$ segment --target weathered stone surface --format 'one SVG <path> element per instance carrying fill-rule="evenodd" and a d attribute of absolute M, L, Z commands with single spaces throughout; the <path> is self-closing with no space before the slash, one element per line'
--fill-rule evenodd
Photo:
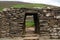
<path fill-rule="evenodd" d="M 40 31 L 40 35 L 45 35 L 46 34 L 50 35 L 51 38 L 55 38 L 56 35 L 58 36 L 56 38 L 60 38 L 60 9 L 37 9 L 29 8 L 31 9 L 27 8 L 6 8 L 8 9 L 4 9 L 1 13 L 0 11 L 0 37 L 17 37 L 22 35 L 24 30 L 24 25 L 25 27 L 24 23 L 25 19 L 25 13 L 37 13 L 38 15 L 39 21 Z"/>

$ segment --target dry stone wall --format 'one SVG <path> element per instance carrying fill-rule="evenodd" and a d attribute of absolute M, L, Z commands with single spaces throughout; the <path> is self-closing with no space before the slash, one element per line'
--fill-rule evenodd
<path fill-rule="evenodd" d="M 45 35 L 51 36 L 49 37 L 52 38 L 60 38 L 60 21 L 59 23 L 60 19 L 60 9 L 45 9 L 47 10 L 43 10 L 43 12 L 39 15 L 40 17 L 39 16 L 40 21 L 39 19 L 40 25 L 40 34 Z"/>
<path fill-rule="evenodd" d="M 0 12 L 0 33 L 1 37 L 17 37 L 22 35 L 23 31 L 24 19 L 24 14 L 21 10 L 20 12 L 20 9 L 12 9 L 5 11 L 5 10 L 2 12 Z"/>
<path fill-rule="evenodd" d="M 0 13 L 0 37 L 18 37 L 22 35 L 24 31 L 24 28 L 25 24 L 24 26 L 25 18 L 25 13 L 27 12 L 31 13 L 29 12 L 33 13 L 32 12 L 34 13 L 37 12 L 39 20 L 40 34 L 41 35 L 47 35 L 45 36 L 49 35 L 51 39 L 52 38 L 60 38 L 60 9 L 39 9 L 25 8 L 7 8 L 9 9 L 5 9 L 1 12 Z"/>

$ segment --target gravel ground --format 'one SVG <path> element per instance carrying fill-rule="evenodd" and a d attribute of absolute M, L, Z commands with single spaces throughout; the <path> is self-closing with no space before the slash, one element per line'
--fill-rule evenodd
<path fill-rule="evenodd" d="M 20 37 L 17 37 L 13 38 L 0 38 L 0 40 L 22 40 L 24 39 Z"/>
<path fill-rule="evenodd" d="M 19 37 L 15 37 L 17 38 L 0 38 L 0 40 L 23 40 L 23 38 Z M 60 40 L 60 39 L 49 39 L 44 37 L 40 37 L 39 40 Z"/>

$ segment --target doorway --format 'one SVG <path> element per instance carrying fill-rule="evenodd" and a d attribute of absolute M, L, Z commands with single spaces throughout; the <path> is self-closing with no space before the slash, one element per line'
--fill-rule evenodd
<path fill-rule="evenodd" d="M 25 32 L 27 32 L 27 28 L 28 29 L 26 25 L 26 21 L 27 17 L 29 17 L 30 15 L 31 19 L 30 22 L 32 20 L 34 22 L 34 26 L 29 28 L 30 29 L 31 29 L 33 30 L 29 30 L 28 34 L 29 33 L 31 33 L 31 32 L 37 34 L 39 34 L 40 27 L 39 26 L 39 21 L 38 14 L 36 13 L 26 13 L 25 16 L 25 28 L 24 26 Z M 31 23 L 32 25 L 32 22 Z"/>

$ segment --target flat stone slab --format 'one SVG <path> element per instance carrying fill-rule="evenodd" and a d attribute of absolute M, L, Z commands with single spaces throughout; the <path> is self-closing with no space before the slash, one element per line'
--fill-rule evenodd
<path fill-rule="evenodd" d="M 26 38 L 22 38 L 25 39 L 39 39 L 39 37 L 24 37 Z"/>

